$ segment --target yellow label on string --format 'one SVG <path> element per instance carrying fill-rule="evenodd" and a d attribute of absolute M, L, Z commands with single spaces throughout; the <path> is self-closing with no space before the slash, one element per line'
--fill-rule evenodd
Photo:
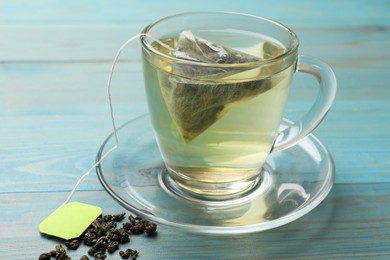
<path fill-rule="evenodd" d="M 44 234 L 62 238 L 67 240 L 79 237 L 88 227 L 96 218 L 102 214 L 102 209 L 99 207 L 91 205 L 78 202 L 71 202 L 63 205 L 58 208 L 39 224 L 39 228 L 40 232 Z"/>

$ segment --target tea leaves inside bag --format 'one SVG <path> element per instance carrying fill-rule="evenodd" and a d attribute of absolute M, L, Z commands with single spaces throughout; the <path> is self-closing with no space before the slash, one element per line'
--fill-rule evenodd
<path fill-rule="evenodd" d="M 164 73 L 160 73 L 160 84 L 162 93 L 169 112 L 185 143 L 189 143 L 221 118 L 233 106 L 257 95 L 267 90 L 272 87 L 270 80 L 245 80 L 245 72 L 249 69 L 238 66 L 230 67 L 216 67 L 209 64 L 234 64 L 247 63 L 259 61 L 259 58 L 236 50 L 231 49 L 198 37 L 188 30 L 181 33 L 177 42 L 175 51 L 171 54 L 178 58 L 191 61 L 200 64 L 178 62 L 174 62 L 172 66 L 172 71 L 170 74 Z M 240 73 L 242 73 L 242 80 L 238 81 Z M 209 65 L 204 66 L 200 63 L 206 63 Z M 256 69 L 256 67 L 250 67 L 250 70 Z M 229 78 L 235 78 L 236 80 L 229 80 Z M 257 73 L 260 71 L 257 67 Z"/>

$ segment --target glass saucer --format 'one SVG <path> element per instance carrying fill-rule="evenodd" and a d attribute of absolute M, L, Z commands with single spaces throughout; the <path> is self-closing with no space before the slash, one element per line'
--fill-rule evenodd
<path fill-rule="evenodd" d="M 119 146 L 106 157 L 97 168 L 97 174 L 100 181 L 109 194 L 126 209 L 139 216 L 154 222 L 171 226 L 198 233 L 223 235 L 251 233 L 271 229 L 292 222 L 314 209 L 329 193 L 333 184 L 335 173 L 335 166 L 331 155 L 325 146 L 315 136 L 311 134 L 294 146 L 284 151 L 271 153 L 262 171 L 263 180 L 252 192 L 244 197 L 230 201 L 211 201 L 189 200 L 170 191 L 166 184 L 165 167 L 156 144 L 149 116 L 144 115 L 121 126 L 118 130 Z M 112 133 L 103 143 L 97 155 L 97 161 L 115 144 L 115 139 Z M 283 120 L 282 128 L 289 124 L 289 120 Z"/>

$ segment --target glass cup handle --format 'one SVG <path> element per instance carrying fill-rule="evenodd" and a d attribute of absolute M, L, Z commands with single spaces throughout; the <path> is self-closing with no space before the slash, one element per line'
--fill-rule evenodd
<path fill-rule="evenodd" d="M 336 94 L 337 84 L 335 75 L 329 65 L 313 57 L 302 55 L 298 56 L 297 72 L 304 72 L 313 75 L 317 80 L 319 84 L 319 90 L 318 95 L 311 109 L 300 119 L 279 133 L 272 151 L 280 151 L 288 148 L 294 145 L 313 131 L 320 123 L 326 115 L 330 108 L 334 100 Z"/>

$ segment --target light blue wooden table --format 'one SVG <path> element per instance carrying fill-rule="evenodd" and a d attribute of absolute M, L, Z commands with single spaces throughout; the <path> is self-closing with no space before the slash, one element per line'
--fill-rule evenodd
<path fill-rule="evenodd" d="M 140 250 L 140 259 L 390 259 L 390 5 L 390 1 L 260 1 L 169 1 L 93 1 L 5 0 L 0 3 L 0 259 L 37 259 L 40 253 L 51 250 L 58 241 L 40 236 L 37 224 L 64 201 L 78 178 L 93 165 L 98 148 L 111 130 L 106 93 L 106 82 L 113 57 L 121 44 L 155 19 L 175 12 L 201 10 L 221 10 L 243 12 L 275 19 L 291 27 L 300 37 L 300 52 L 321 58 L 332 66 L 338 79 L 338 93 L 333 108 L 315 133 L 328 147 L 334 157 L 337 170 L 335 185 L 329 196 L 314 210 L 293 223 L 265 232 L 227 237 L 195 235 L 160 225 L 158 236 L 154 238 L 135 237 L 129 246 Z M 126 53 L 113 82 L 113 96 L 117 121 L 120 124 L 147 112 L 140 62 L 135 56 L 139 46 L 134 45 Z M 95 174 L 91 174 L 81 184 L 73 199 L 100 206 L 107 213 L 119 212 L 123 209 L 104 191 Z M 315 94 L 311 89 L 312 79 L 298 76 L 294 82 L 286 117 L 296 119 L 309 107 Z M 74 260 L 86 253 L 86 247 L 70 253 Z M 116 254 L 107 259 L 120 259 Z"/>

